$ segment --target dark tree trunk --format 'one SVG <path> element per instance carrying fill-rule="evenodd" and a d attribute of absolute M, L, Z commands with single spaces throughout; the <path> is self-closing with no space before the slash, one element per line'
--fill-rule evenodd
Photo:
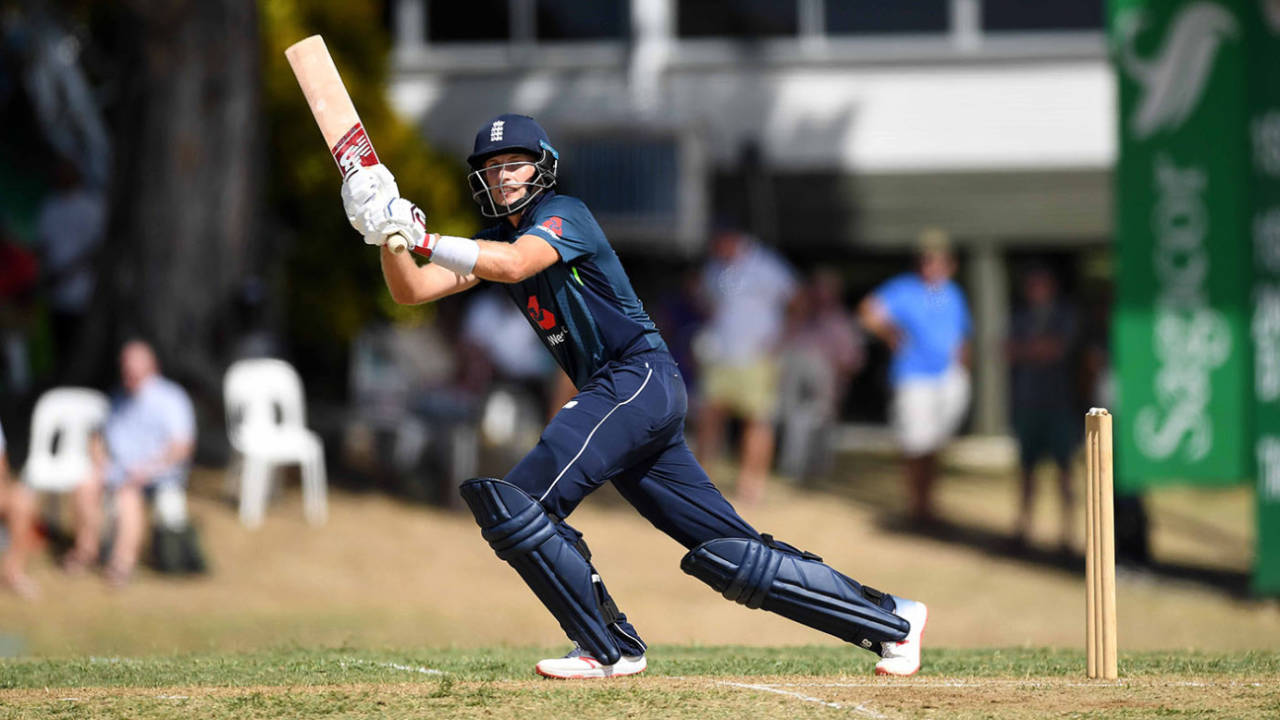
<path fill-rule="evenodd" d="M 94 318 L 81 340 L 74 377 L 102 380 L 103 369 L 114 369 L 115 352 L 124 338 L 137 336 L 152 342 L 166 374 L 187 386 L 206 417 L 219 406 L 220 384 L 227 351 L 227 318 L 233 295 L 243 275 L 258 222 L 259 56 L 257 7 L 254 0 L 138 0 L 127 4 L 116 19 L 121 76 L 114 117 L 115 165 L 110 218 Z"/>

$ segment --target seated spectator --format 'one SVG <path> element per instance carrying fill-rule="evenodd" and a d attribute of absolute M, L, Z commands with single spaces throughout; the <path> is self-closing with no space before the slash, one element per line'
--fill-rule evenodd
<path fill-rule="evenodd" d="M 104 478 L 106 489 L 114 494 L 117 519 L 115 538 L 106 570 L 107 582 L 119 586 L 128 581 L 138 561 L 146 522 L 145 497 L 165 485 L 185 486 L 195 443 L 195 416 L 192 402 L 184 389 L 161 375 L 154 351 L 143 341 L 136 340 L 126 343 L 121 352 L 120 363 L 123 392 L 115 394 L 103 431 L 106 459 Z"/>
<path fill-rule="evenodd" d="M 346 460 L 358 469 L 371 473 L 380 481 L 391 481 L 412 497 L 454 502 L 456 480 L 472 476 L 476 458 L 471 441 L 478 411 L 478 393 L 470 376 L 474 369 L 460 360 L 450 324 L 437 315 L 429 322 L 415 316 L 400 316 L 391 323 L 376 322 L 362 329 L 353 346 L 350 387 L 354 406 L 347 429 Z"/>
<path fill-rule="evenodd" d="M 9 467 L 7 457 L 7 446 L 2 424 L 0 424 L 0 520 L 7 519 L 8 498 L 10 493 L 10 486 Z"/>
<path fill-rule="evenodd" d="M 120 366 L 123 391 L 113 397 L 110 411 L 95 449 L 97 470 L 74 490 L 75 545 L 63 560 L 64 568 L 70 572 L 83 571 L 98 560 L 103 489 L 114 494 L 116 513 L 114 541 L 104 574 L 111 585 L 120 586 L 129 580 L 140 555 L 146 521 L 145 497 L 166 484 L 184 485 L 195 440 L 195 421 L 192 403 L 183 388 L 161 376 L 153 349 L 143 341 L 126 342 L 121 352 Z M 34 530 L 39 507 L 35 492 L 21 484 L 13 494 L 10 516 L 13 542 L 0 565 L 0 576 L 10 588 L 27 597 L 36 594 L 36 586 L 26 573 L 26 565 L 36 540 Z"/>
<path fill-rule="evenodd" d="M 39 499 L 35 491 L 28 486 L 7 478 L 7 462 L 4 458 L 4 442 L 0 437 L 0 506 L 7 514 L 10 544 L 0 561 L 0 583 L 23 598 L 32 599 L 40 595 L 38 586 L 25 571 L 28 560 L 38 542 L 36 526 L 40 511 Z M 74 566 L 83 558 L 96 559 L 99 547 L 101 506 L 100 451 L 95 453 L 98 457 L 90 476 L 76 486 L 71 492 L 73 512 L 76 520 L 74 548 L 67 554 L 67 562 Z"/>
<path fill-rule="evenodd" d="M 468 358 L 487 364 L 492 383 L 514 387 L 536 399 L 542 405 L 549 403 L 549 387 L 554 364 L 542 349 L 539 337 L 530 327 L 523 313 L 517 308 L 500 288 L 494 287 L 482 291 L 470 302 L 462 319 L 461 336 L 465 349 L 476 352 Z M 560 409 L 556 404 L 550 412 Z"/>

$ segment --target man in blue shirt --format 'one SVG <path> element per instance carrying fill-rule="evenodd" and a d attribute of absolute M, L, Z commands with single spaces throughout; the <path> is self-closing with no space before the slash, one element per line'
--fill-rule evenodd
<path fill-rule="evenodd" d="M 817 557 L 755 531 L 727 502 L 694 459 L 682 435 L 687 405 L 686 387 L 664 341 L 643 308 L 605 235 L 581 200 L 554 192 L 558 155 L 542 128 L 530 117 L 505 113 L 487 122 L 476 135 L 468 182 L 484 216 L 501 220 L 474 239 L 427 233 L 425 214 L 399 195 L 390 173 L 381 164 L 355 170 L 344 182 L 343 199 L 348 218 L 369 244 L 379 245 L 383 275 L 395 301 L 407 304 L 427 303 L 487 281 L 500 284 L 579 391 L 553 418 L 535 447 L 503 479 L 475 478 L 459 488 L 493 550 L 519 573 L 576 645 L 567 656 L 539 661 L 536 672 L 554 678 L 597 678 L 641 673 L 647 665 L 644 641 L 605 589 L 581 534 L 564 521 L 584 497 L 607 481 L 658 528 L 689 548 L 681 569 L 742 604 L 775 612 L 880 654 L 877 673 L 909 675 L 920 667 L 920 638 L 928 615 L 924 605 L 863 586 L 833 570 Z M 419 266 L 408 253 L 394 254 L 384 243 L 390 234 L 400 235 L 429 263 Z"/>
<path fill-rule="evenodd" d="M 894 390 L 890 417 L 907 462 L 913 520 L 924 525 L 933 521 L 932 490 L 937 471 L 937 454 L 962 421 L 969 402 L 968 345 L 971 323 L 965 297 L 952 278 L 955 266 L 946 235 L 938 230 L 927 230 L 921 236 L 918 272 L 901 274 L 884 283 L 863 301 L 859 313 L 864 326 L 887 343 L 893 353 L 889 377 Z"/>
<path fill-rule="evenodd" d="M 115 506 L 115 538 L 104 572 L 107 582 L 116 587 L 128 582 L 138 561 L 146 527 L 146 497 L 164 491 L 182 499 L 179 511 L 185 523 L 185 482 L 195 443 L 195 415 L 189 396 L 179 385 L 161 375 L 155 353 L 148 343 L 135 339 L 126 343 L 120 352 L 121 391 L 112 397 L 110 411 L 101 430 L 101 442 L 94 441 L 92 474 L 71 491 L 76 519 L 76 544 L 62 560 L 67 571 L 83 571 L 98 561 L 98 540 L 103 519 L 102 496 L 104 489 L 113 495 Z M 36 588 L 24 571 L 33 548 L 32 537 L 40 506 L 34 490 L 24 484 L 16 488 L 11 499 L 10 520 L 16 541 L 0 562 L 0 579 L 21 594 L 33 594 Z"/>
<path fill-rule="evenodd" d="M 138 561 L 146 525 L 146 496 L 166 491 L 181 499 L 181 522 L 185 522 L 185 484 L 195 446 L 196 423 L 194 409 L 189 396 L 181 386 L 161 374 L 154 350 L 145 341 L 133 340 L 125 344 L 120 355 L 122 391 L 112 396 L 110 412 L 102 432 L 107 458 L 104 475 L 105 487 L 114 494 L 116 509 L 116 537 L 105 572 L 108 583 L 121 585 L 128 581 Z"/>

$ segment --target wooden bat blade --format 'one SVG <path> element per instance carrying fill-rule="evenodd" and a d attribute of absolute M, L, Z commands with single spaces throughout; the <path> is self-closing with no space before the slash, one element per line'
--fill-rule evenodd
<path fill-rule="evenodd" d="M 359 167 L 377 164 L 379 160 L 321 35 L 312 35 L 285 49 L 285 54 L 331 154 L 344 178 L 348 176 Z M 403 252 L 408 243 L 399 234 L 388 237 L 388 247 L 395 253 Z"/>
<path fill-rule="evenodd" d="M 304 39 L 286 49 L 285 54 L 333 158 L 345 178 L 358 167 L 376 164 L 378 159 L 330 54 L 321 36 L 315 35 Z"/>

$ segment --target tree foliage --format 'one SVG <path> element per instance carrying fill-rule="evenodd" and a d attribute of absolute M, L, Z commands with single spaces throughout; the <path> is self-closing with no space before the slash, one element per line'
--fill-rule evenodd
<path fill-rule="evenodd" d="M 283 53 L 286 47 L 312 34 L 322 35 L 381 160 L 394 171 L 401 194 L 425 209 L 432 230 L 467 236 L 474 231 L 474 214 L 465 195 L 461 163 L 429 148 L 417 129 L 394 114 L 386 98 L 390 42 L 381 24 L 377 4 L 327 0 L 265 0 L 260 3 L 264 106 L 266 123 L 268 213 L 275 220 L 275 238 L 267 238 L 268 251 L 288 259 L 276 281 L 288 296 L 289 333 L 296 361 L 307 366 L 313 375 L 340 382 L 347 344 L 368 321 L 394 313 L 381 278 L 377 254 L 347 225 L 339 197 L 340 178 Z"/>

